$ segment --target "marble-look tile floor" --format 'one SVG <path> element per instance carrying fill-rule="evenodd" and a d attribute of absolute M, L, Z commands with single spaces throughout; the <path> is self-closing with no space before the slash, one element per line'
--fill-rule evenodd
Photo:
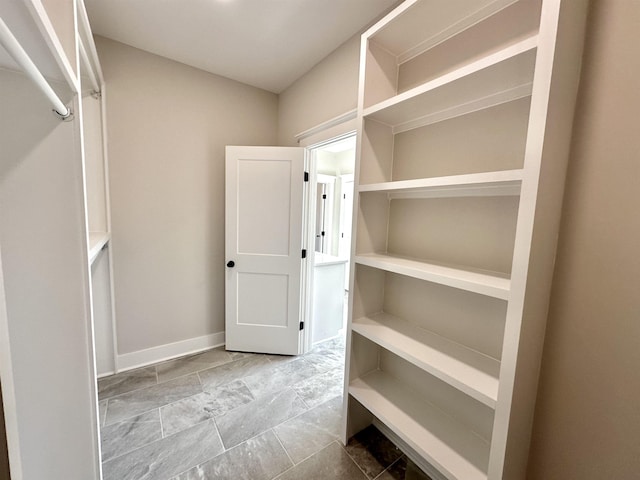
<path fill-rule="evenodd" d="M 426 476 L 374 427 L 367 428 L 343 446 L 338 439 L 341 419 L 344 358 L 344 339 L 338 338 L 319 344 L 306 355 L 294 357 L 238 353 L 217 349 L 100 379 L 98 383 L 104 480 L 202 480 L 206 479 L 287 480 L 375 480 L 429 480 Z"/>

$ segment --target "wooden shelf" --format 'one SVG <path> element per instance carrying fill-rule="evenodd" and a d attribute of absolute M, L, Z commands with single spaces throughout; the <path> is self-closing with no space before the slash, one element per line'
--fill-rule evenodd
<path fill-rule="evenodd" d="M 364 109 L 363 116 L 392 127 L 394 134 L 398 133 L 477 111 L 531 95 L 531 89 L 538 37 L 535 35 L 495 53 L 370 107 Z"/>
<path fill-rule="evenodd" d="M 375 254 L 360 254 L 355 256 L 355 263 L 391 272 L 464 290 L 504 300 L 508 299 L 510 288 L 510 279 L 505 275 L 499 273 L 468 269 L 463 269 L 397 256 L 373 253 Z"/>
<path fill-rule="evenodd" d="M 404 384 L 382 371 L 375 371 L 351 382 L 349 388 L 350 394 L 413 449 L 449 478 L 463 480 L 486 480 L 489 455 L 489 444 L 475 433 L 442 411 L 428 403 L 419 400 L 417 393 Z"/>
<path fill-rule="evenodd" d="M 383 21 L 373 26 L 370 32 L 365 33 L 374 42 L 396 57 L 398 65 L 403 63 L 445 40 L 459 33 L 496 13 L 507 6 L 518 0 L 478 0 L 474 2 L 456 2 L 442 1 L 438 7 L 438 15 L 429 15 L 434 9 L 433 3 L 414 1 L 407 2 L 401 6 L 402 12 L 389 23 Z"/>
<path fill-rule="evenodd" d="M 449 176 L 377 183 L 360 185 L 357 190 L 362 193 L 367 192 L 388 192 L 391 198 L 414 198 L 476 196 L 486 196 L 519 195 L 523 173 L 522 169 Z"/>
<path fill-rule="evenodd" d="M 89 232 L 89 263 L 93 264 L 99 253 L 102 249 L 108 242 L 110 239 L 110 234 L 107 232 Z"/>
<path fill-rule="evenodd" d="M 500 362 L 488 356 L 451 341 L 441 336 L 416 326 L 407 321 L 383 312 L 372 316 L 355 319 L 352 325 L 354 331 L 472 397 L 490 407 L 495 408 L 497 400 Z"/>

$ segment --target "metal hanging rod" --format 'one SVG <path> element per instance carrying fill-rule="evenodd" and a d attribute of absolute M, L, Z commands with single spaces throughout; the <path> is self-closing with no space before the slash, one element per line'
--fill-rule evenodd
<path fill-rule="evenodd" d="M 61 120 L 67 120 L 72 118 L 72 112 L 60 99 L 40 72 L 35 64 L 24 50 L 10 30 L 0 17 L 0 43 L 11 57 L 12 57 L 49 100 L 53 105 L 53 111 Z"/>

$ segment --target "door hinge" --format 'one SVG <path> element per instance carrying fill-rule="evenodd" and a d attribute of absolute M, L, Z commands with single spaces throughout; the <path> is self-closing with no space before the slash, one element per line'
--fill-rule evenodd
<path fill-rule="evenodd" d="M 322 235 L 324 238 L 325 234 L 325 231 L 322 231 L 321 233 L 321 237 Z"/>
<path fill-rule="evenodd" d="M 304 328 L 304 323 L 302 320 L 299 325 L 299 330 L 303 330 Z"/>
<path fill-rule="evenodd" d="M 306 249 L 302 249 L 302 259 L 305 259 L 307 256 L 307 251 Z"/>
<path fill-rule="evenodd" d="M 324 195 L 323 193 L 322 198 L 324 201 L 327 197 L 327 195 L 325 194 Z"/>
<path fill-rule="evenodd" d="M 306 172 L 305 170 L 304 175 L 304 182 L 309 182 L 309 172 Z"/>

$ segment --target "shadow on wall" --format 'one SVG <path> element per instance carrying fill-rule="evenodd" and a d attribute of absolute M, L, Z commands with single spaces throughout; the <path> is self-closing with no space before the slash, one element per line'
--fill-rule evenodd
<path fill-rule="evenodd" d="M 4 418 L 4 410 L 3 406 L 1 384 L 0 386 L 0 480 L 10 480 L 10 475 L 8 457 L 6 434 Z"/>

